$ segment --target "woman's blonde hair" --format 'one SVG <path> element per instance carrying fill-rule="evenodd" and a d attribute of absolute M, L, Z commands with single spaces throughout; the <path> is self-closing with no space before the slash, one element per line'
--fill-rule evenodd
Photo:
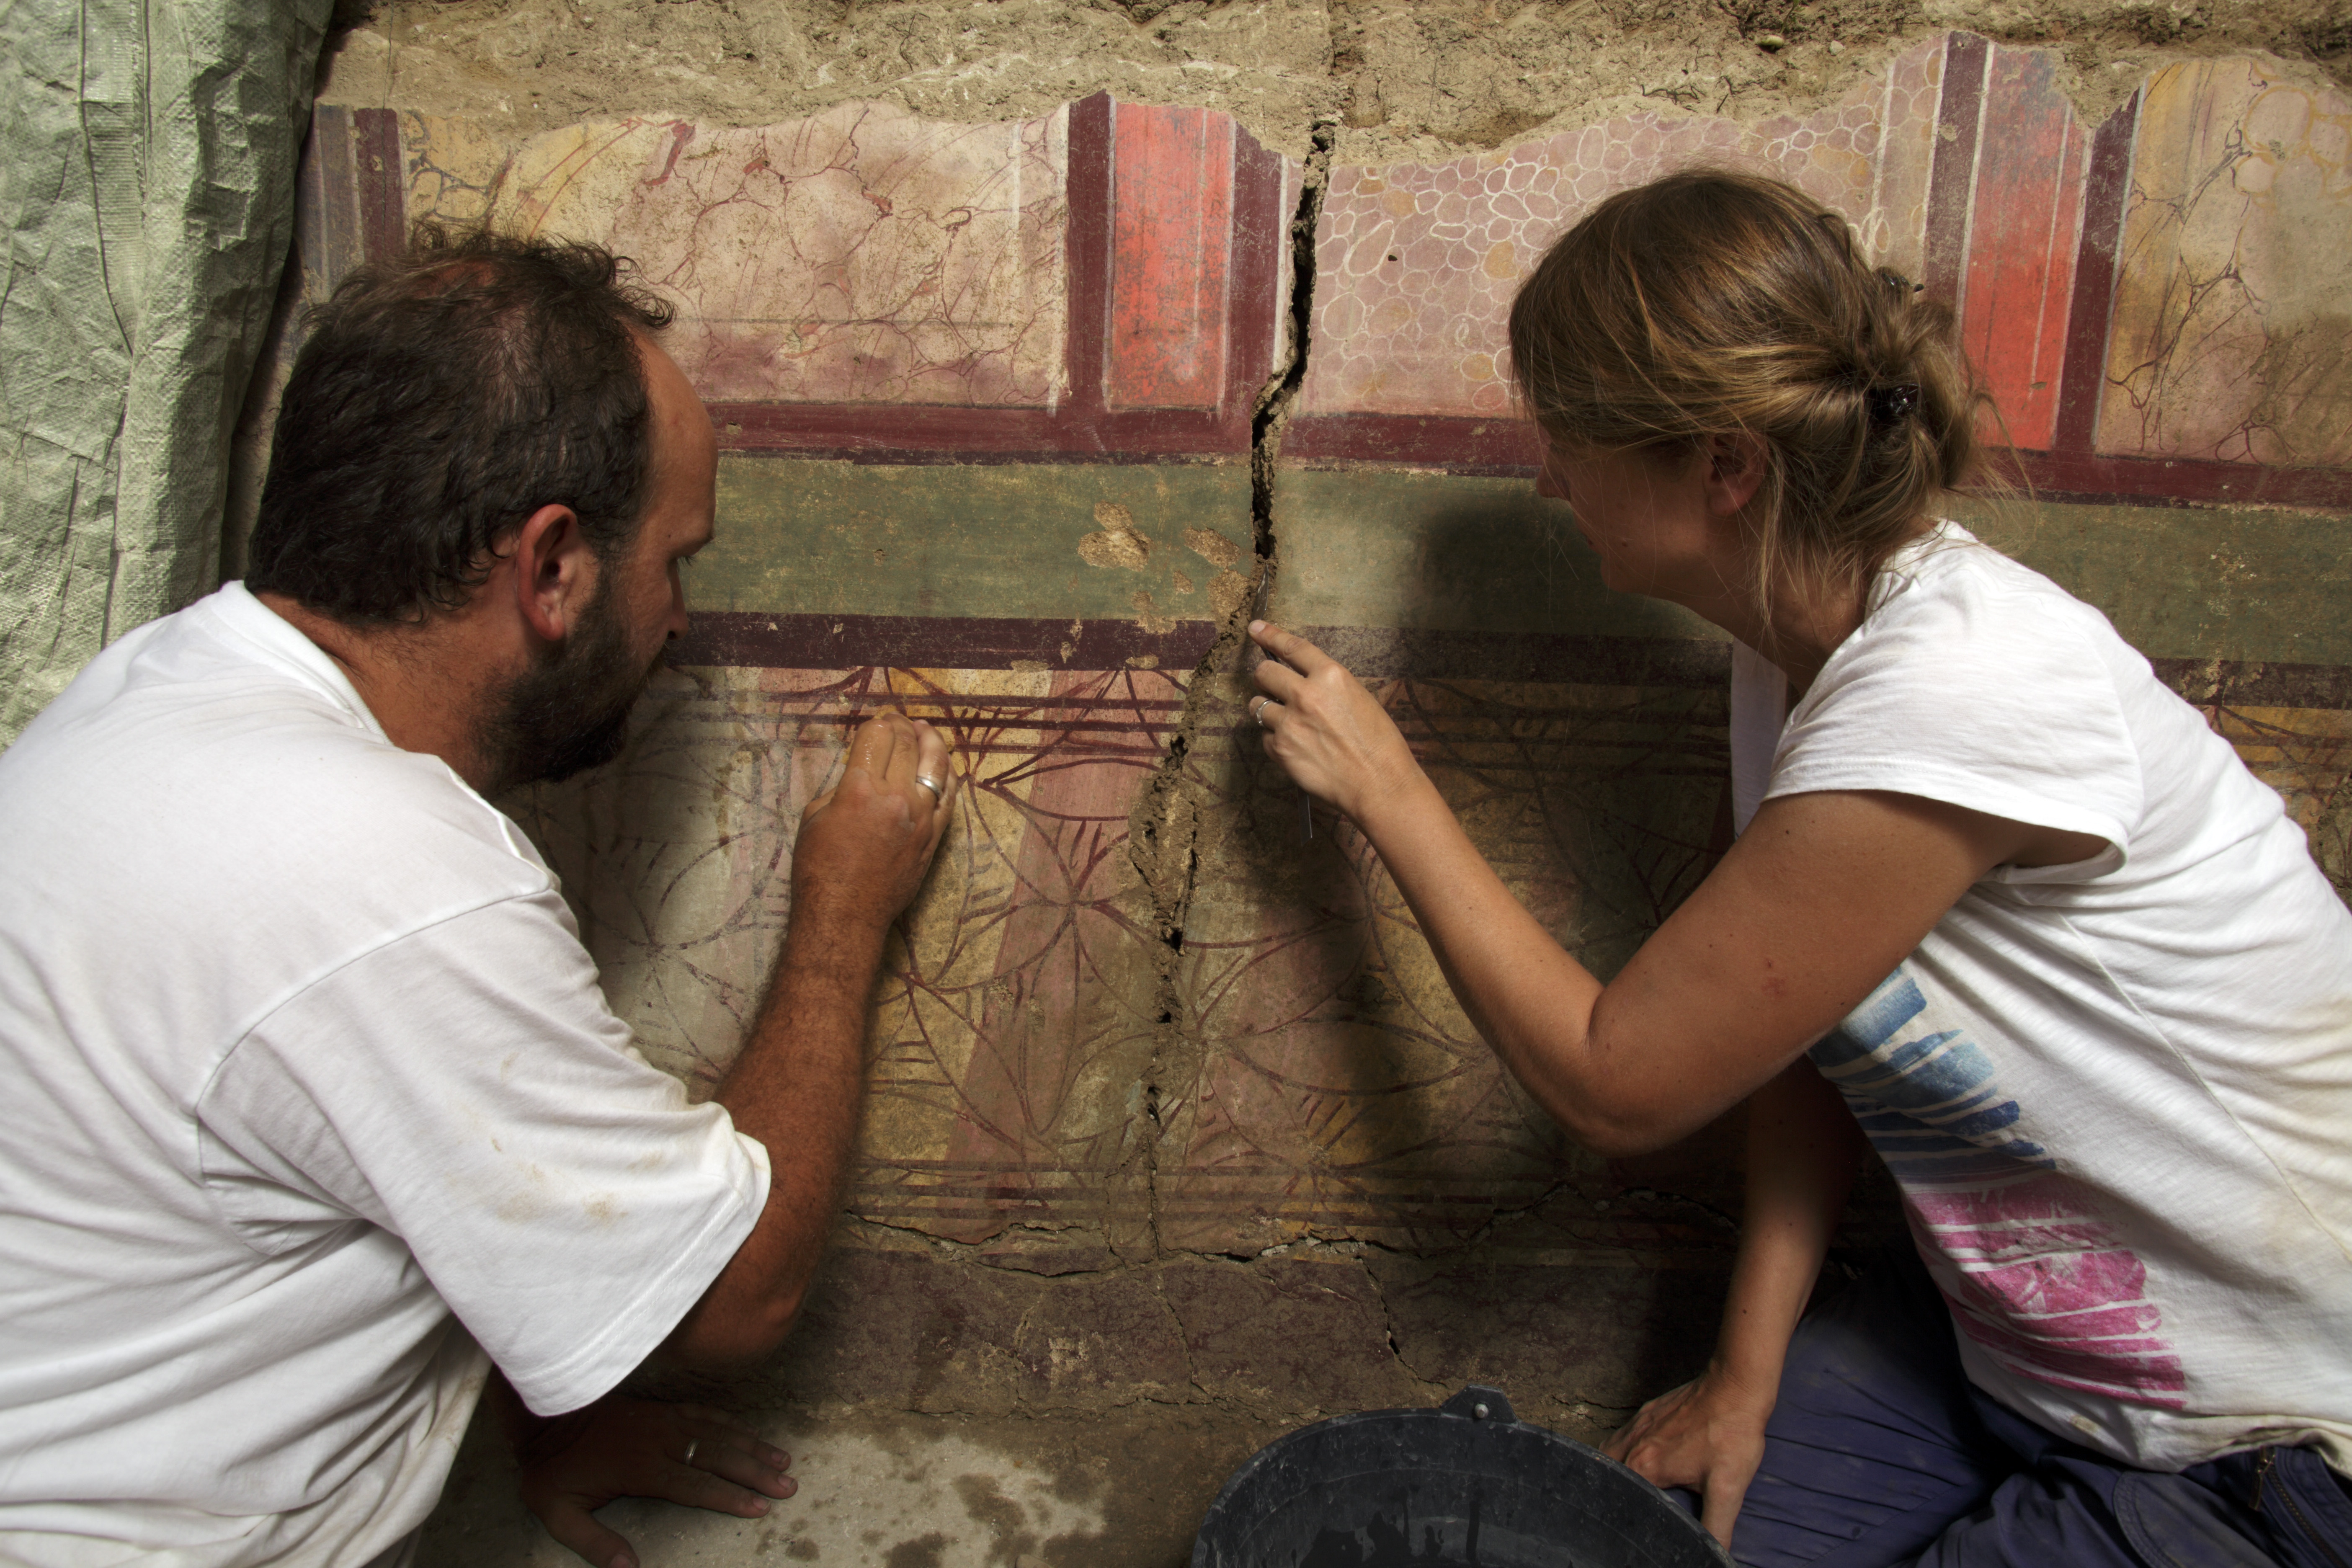
<path fill-rule="evenodd" d="M 1756 594 L 1767 614 L 1779 585 L 1858 589 L 1916 528 L 1939 495 L 1970 479 L 1977 459 L 1973 416 L 1983 398 L 1955 343 L 1950 309 L 1918 297 L 1910 281 L 1867 265 L 1845 220 L 1781 181 L 1736 172 L 1693 169 L 1608 197 L 1555 242 L 1517 292 L 1508 321 L 1514 374 L 1525 408 L 1551 438 L 1592 451 L 1650 449 L 1694 456 L 1709 437 L 1743 433 L 1761 440 L 1768 472 L 1745 517 L 1756 547 Z"/>

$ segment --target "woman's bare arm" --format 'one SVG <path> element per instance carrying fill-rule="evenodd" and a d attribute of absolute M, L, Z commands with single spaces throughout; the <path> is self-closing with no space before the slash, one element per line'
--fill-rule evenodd
<path fill-rule="evenodd" d="M 1985 872 L 2003 862 L 2079 858 L 2095 850 L 2066 836 L 1910 795 L 1879 792 L 1823 793 L 1769 800 L 1711 875 L 1605 987 L 1564 951 L 1508 891 L 1463 831 L 1380 704 L 1347 671 L 1304 640 L 1260 622 L 1252 634 L 1292 668 L 1267 661 L 1256 681 L 1280 705 L 1266 710 L 1266 748 L 1305 788 L 1347 813 L 1371 841 L 1408 901 L 1462 1005 L 1499 1056 L 1544 1108 L 1589 1147 L 1613 1155 L 1650 1151 L 1694 1131 L 1772 1078 L 1865 997 Z"/>
<path fill-rule="evenodd" d="M 1862 1145 L 1859 1130 L 1838 1095 L 1807 1062 L 1800 1060 L 1756 1091 L 1748 1104 L 1746 1210 L 1741 1244 L 1715 1353 L 1701 1376 L 1650 1402 L 1607 1443 L 1605 1451 L 1662 1487 L 1688 1487 L 1701 1491 L 1703 1524 L 1727 1545 L 1746 1492 L 1763 1458 L 1765 1428 L 1775 1405 L 1787 1347 L 1816 1279 L 1849 1190 Z"/>

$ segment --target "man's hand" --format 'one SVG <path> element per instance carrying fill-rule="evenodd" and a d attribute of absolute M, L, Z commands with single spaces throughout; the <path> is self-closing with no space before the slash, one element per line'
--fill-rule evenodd
<path fill-rule="evenodd" d="M 599 1568 L 637 1568 L 629 1542 L 592 1517 L 593 1510 L 621 1497 L 651 1498 L 744 1517 L 764 1516 L 772 1500 L 793 1496 L 797 1485 L 786 1473 L 791 1458 L 719 1412 L 702 1406 L 637 1400 L 615 1395 L 562 1417 L 529 1420 L 516 1441 L 520 1499 L 556 1541 Z"/>
<path fill-rule="evenodd" d="M 751 1037 L 717 1092 L 737 1128 L 767 1148 L 772 1173 L 767 1202 L 755 1228 L 664 1348 L 672 1363 L 709 1372 L 754 1362 L 782 1343 L 807 1293 L 840 1201 L 865 1090 L 870 1005 L 891 923 L 915 896 L 950 816 L 957 787 L 947 745 L 929 726 L 890 711 L 857 730 L 838 784 L 808 805 L 795 847 L 791 919 L 781 960 Z"/>
<path fill-rule="evenodd" d="M 896 919 L 916 894 L 949 821 L 958 784 L 946 743 L 928 723 L 888 710 L 863 724 L 853 738 L 841 780 L 804 809 L 793 858 L 794 913 L 814 904 L 824 919 L 857 921 L 878 928 Z"/>
<path fill-rule="evenodd" d="M 1735 1521 L 1765 1450 L 1765 1427 L 1774 1404 L 1775 1390 L 1769 1387 L 1760 1395 L 1718 1366 L 1712 1366 L 1698 1378 L 1650 1401 L 1607 1442 L 1602 1450 L 1661 1488 L 1685 1488 L 1701 1492 L 1703 1525 L 1728 1550 Z"/>

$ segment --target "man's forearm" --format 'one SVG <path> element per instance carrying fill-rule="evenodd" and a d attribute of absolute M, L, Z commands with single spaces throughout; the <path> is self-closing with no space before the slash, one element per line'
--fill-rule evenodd
<path fill-rule="evenodd" d="M 831 900 L 818 889 L 797 889 L 787 941 L 752 1032 L 717 1094 L 739 1131 L 761 1142 L 769 1154 L 772 1185 L 762 1218 L 738 1257 L 749 1268 L 731 1270 L 689 1331 L 688 1352 L 730 1359 L 755 1356 L 782 1338 L 800 1309 L 837 1211 L 865 1094 L 869 1006 L 888 932 L 862 900 Z"/>
<path fill-rule="evenodd" d="M 857 728 L 839 783 L 805 809 L 794 849 L 791 922 L 775 973 L 744 1047 L 716 1096 L 740 1132 L 760 1141 L 768 1153 L 772 1185 L 757 1224 L 664 1348 L 669 1359 L 688 1363 L 738 1363 L 764 1356 L 781 1342 L 800 1310 L 837 1212 L 865 1092 L 869 1007 L 891 923 L 916 895 L 949 822 L 956 790 L 948 747 L 930 726 L 886 711 Z"/>

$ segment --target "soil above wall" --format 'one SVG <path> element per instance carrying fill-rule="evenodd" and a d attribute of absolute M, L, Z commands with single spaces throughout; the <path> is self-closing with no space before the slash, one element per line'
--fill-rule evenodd
<path fill-rule="evenodd" d="M 1268 145 L 1304 158 L 1316 125 L 1337 123 L 1340 162 L 1380 163 L 1505 144 L 1627 109 L 1667 105 L 1745 119 L 1842 94 L 1901 43 L 1950 26 L 2063 50 L 2077 109 L 2095 124 L 2162 58 L 2224 50 L 2262 49 L 2340 83 L 2352 82 L 2352 0 L 1546 0 L 1513 5 L 1488 0 L 345 0 L 322 96 L 329 101 L 503 120 L 529 131 L 619 113 L 672 114 L 723 124 L 771 123 L 849 99 L 883 100 L 930 117 L 972 121 L 1026 116 L 1105 89 L 1129 101 L 1200 105 L 1230 111 Z"/>

